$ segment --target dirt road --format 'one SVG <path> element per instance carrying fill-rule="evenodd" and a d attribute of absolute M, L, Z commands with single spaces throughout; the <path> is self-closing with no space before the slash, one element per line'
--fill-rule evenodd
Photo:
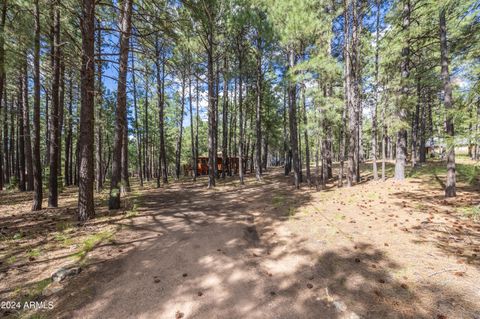
<path fill-rule="evenodd" d="M 459 277 L 443 270 L 444 264 L 438 264 L 439 273 L 428 277 L 428 273 L 435 273 L 421 259 L 432 260 L 426 253 L 430 252 L 436 260 L 443 258 L 440 251 L 431 244 L 415 246 L 402 257 L 398 250 L 405 244 L 412 246 L 412 232 L 401 231 L 401 225 L 387 226 L 388 215 L 379 213 L 380 208 L 365 207 L 362 213 L 352 207 L 360 203 L 341 203 L 346 197 L 363 191 L 361 187 L 336 194 L 333 188 L 320 196 L 331 196 L 327 203 L 316 197 L 318 193 L 307 191 L 292 192 L 289 181 L 279 174 L 274 174 L 261 183 L 250 182 L 244 189 L 230 183 L 208 191 L 203 184 L 177 184 L 169 188 L 150 191 L 143 196 L 138 206 L 139 215 L 129 223 L 122 221 L 125 229 L 114 245 L 102 247 L 104 253 L 127 250 L 118 257 L 88 268 L 65 288 L 55 308 L 55 317 L 96 318 L 368 318 L 434 318 L 438 315 L 461 315 L 470 318 L 479 301 L 473 301 L 475 286 L 468 291 L 463 288 L 473 283 L 478 270 L 475 266 L 454 265 L 456 270 L 469 269 Z M 406 227 L 419 224 L 423 213 L 415 215 L 405 208 L 397 210 L 400 219 L 408 215 L 411 225 L 406 222 Z M 372 235 L 371 227 L 374 215 L 379 235 Z M 385 201 L 380 193 L 373 201 Z"/>

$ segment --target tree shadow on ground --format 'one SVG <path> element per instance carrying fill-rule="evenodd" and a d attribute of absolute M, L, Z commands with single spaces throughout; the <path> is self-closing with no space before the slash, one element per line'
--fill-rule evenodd
<path fill-rule="evenodd" d="M 202 187 L 171 188 L 150 192 L 143 197 L 139 217 L 116 222 L 134 230 L 141 240 L 134 250 L 110 260 L 93 260 L 84 272 L 70 281 L 57 297 L 56 306 L 50 317 L 66 318 L 77 317 L 108 318 L 243 318 L 429 318 L 453 315 L 457 310 L 465 312 L 475 308 L 468 300 L 459 300 L 461 294 L 452 288 L 431 283 L 408 286 L 400 279 L 389 275 L 399 266 L 388 257 L 385 252 L 366 243 L 360 243 L 334 251 L 328 250 L 322 242 L 312 246 L 308 240 L 290 233 L 282 226 L 289 217 L 289 209 L 298 207 L 311 200 L 308 192 L 294 192 L 284 176 L 270 175 L 264 183 L 251 183 L 242 188 L 228 187 L 222 190 L 206 190 Z M 118 240 L 116 249 L 131 242 Z M 461 309 L 451 305 L 453 300 Z"/>
<path fill-rule="evenodd" d="M 446 170 L 442 162 L 433 162 L 430 167 L 424 167 L 423 170 L 415 173 L 417 180 L 413 181 L 418 187 L 396 192 L 392 195 L 398 200 L 395 205 L 425 214 L 424 218 L 418 221 L 411 229 L 416 235 L 415 243 L 431 243 L 449 256 L 454 256 L 460 264 L 470 264 L 480 268 L 480 224 L 467 216 L 465 212 L 477 206 L 480 201 L 480 186 L 476 184 L 470 184 L 466 177 L 467 165 L 463 165 L 461 169 L 462 174 L 457 179 L 457 198 L 444 198 L 444 183 Z"/>

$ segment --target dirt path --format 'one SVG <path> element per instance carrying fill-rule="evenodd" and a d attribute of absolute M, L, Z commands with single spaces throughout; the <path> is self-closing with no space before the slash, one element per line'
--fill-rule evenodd
<path fill-rule="evenodd" d="M 116 258 L 94 265 L 72 280 L 62 291 L 53 316 L 67 318 L 354 318 L 478 318 L 480 290 L 478 284 L 478 262 L 462 262 L 428 240 L 430 235 L 428 227 L 423 223 L 430 213 L 414 210 L 415 200 L 408 207 L 400 197 L 386 203 L 385 198 L 399 191 L 414 190 L 412 185 L 375 184 L 339 190 L 333 188 L 320 193 L 305 191 L 293 193 L 282 174 L 272 174 L 262 183 L 249 182 L 243 189 L 233 185 L 223 185 L 214 190 L 206 190 L 204 185 L 178 184 L 166 189 L 154 190 L 143 196 L 139 205 L 139 215 L 128 222 L 121 221 L 126 230 L 115 242 L 100 249 L 105 254 L 127 250 Z M 477 237 L 480 229 L 472 226 Z"/>

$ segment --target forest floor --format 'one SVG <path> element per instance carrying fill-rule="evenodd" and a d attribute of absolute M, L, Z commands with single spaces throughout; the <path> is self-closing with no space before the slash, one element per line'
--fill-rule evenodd
<path fill-rule="evenodd" d="M 201 178 L 195 183 L 184 180 L 156 189 L 148 185 L 141 189 L 136 185 L 126 201 L 126 208 L 113 213 L 105 210 L 107 192 L 98 195 L 98 217 L 81 226 L 72 218 L 76 202 L 75 188 L 68 188 L 61 194 L 60 209 L 48 209 L 35 213 L 29 212 L 31 193 L 6 192 L 0 193 L 0 301 L 48 301 L 53 303 L 53 310 L 2 310 L 5 317 L 62 318 L 382 318 L 480 318 L 480 228 L 479 213 L 480 193 L 478 173 L 472 161 L 458 159 L 458 197 L 444 200 L 442 185 L 445 170 L 443 163 L 434 162 L 410 172 L 407 181 L 373 181 L 368 166 L 364 167 L 361 183 L 351 188 L 337 188 L 332 180 L 322 192 L 306 188 L 294 191 L 290 177 L 283 176 L 281 168 L 269 170 L 261 183 L 248 175 L 245 186 L 240 187 L 236 178 L 219 181 L 215 189 L 206 190 L 206 178 Z M 63 266 L 80 265 L 83 272 L 59 283 L 50 281 L 51 273 Z M 387 169 L 391 177 L 392 164 Z"/>

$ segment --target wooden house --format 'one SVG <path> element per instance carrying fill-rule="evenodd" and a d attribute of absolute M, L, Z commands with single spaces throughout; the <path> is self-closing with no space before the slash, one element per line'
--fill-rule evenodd
<path fill-rule="evenodd" d="M 223 160 L 221 156 L 217 156 L 217 161 L 216 159 L 218 173 L 222 173 L 223 169 L 231 170 L 232 174 L 238 174 L 239 166 L 239 157 L 227 157 L 226 165 L 224 165 Z M 196 166 L 197 172 L 197 176 L 208 175 L 209 169 L 208 163 L 210 158 L 204 156 L 198 157 Z M 185 176 L 193 176 L 192 164 L 184 164 L 184 172 Z"/>

